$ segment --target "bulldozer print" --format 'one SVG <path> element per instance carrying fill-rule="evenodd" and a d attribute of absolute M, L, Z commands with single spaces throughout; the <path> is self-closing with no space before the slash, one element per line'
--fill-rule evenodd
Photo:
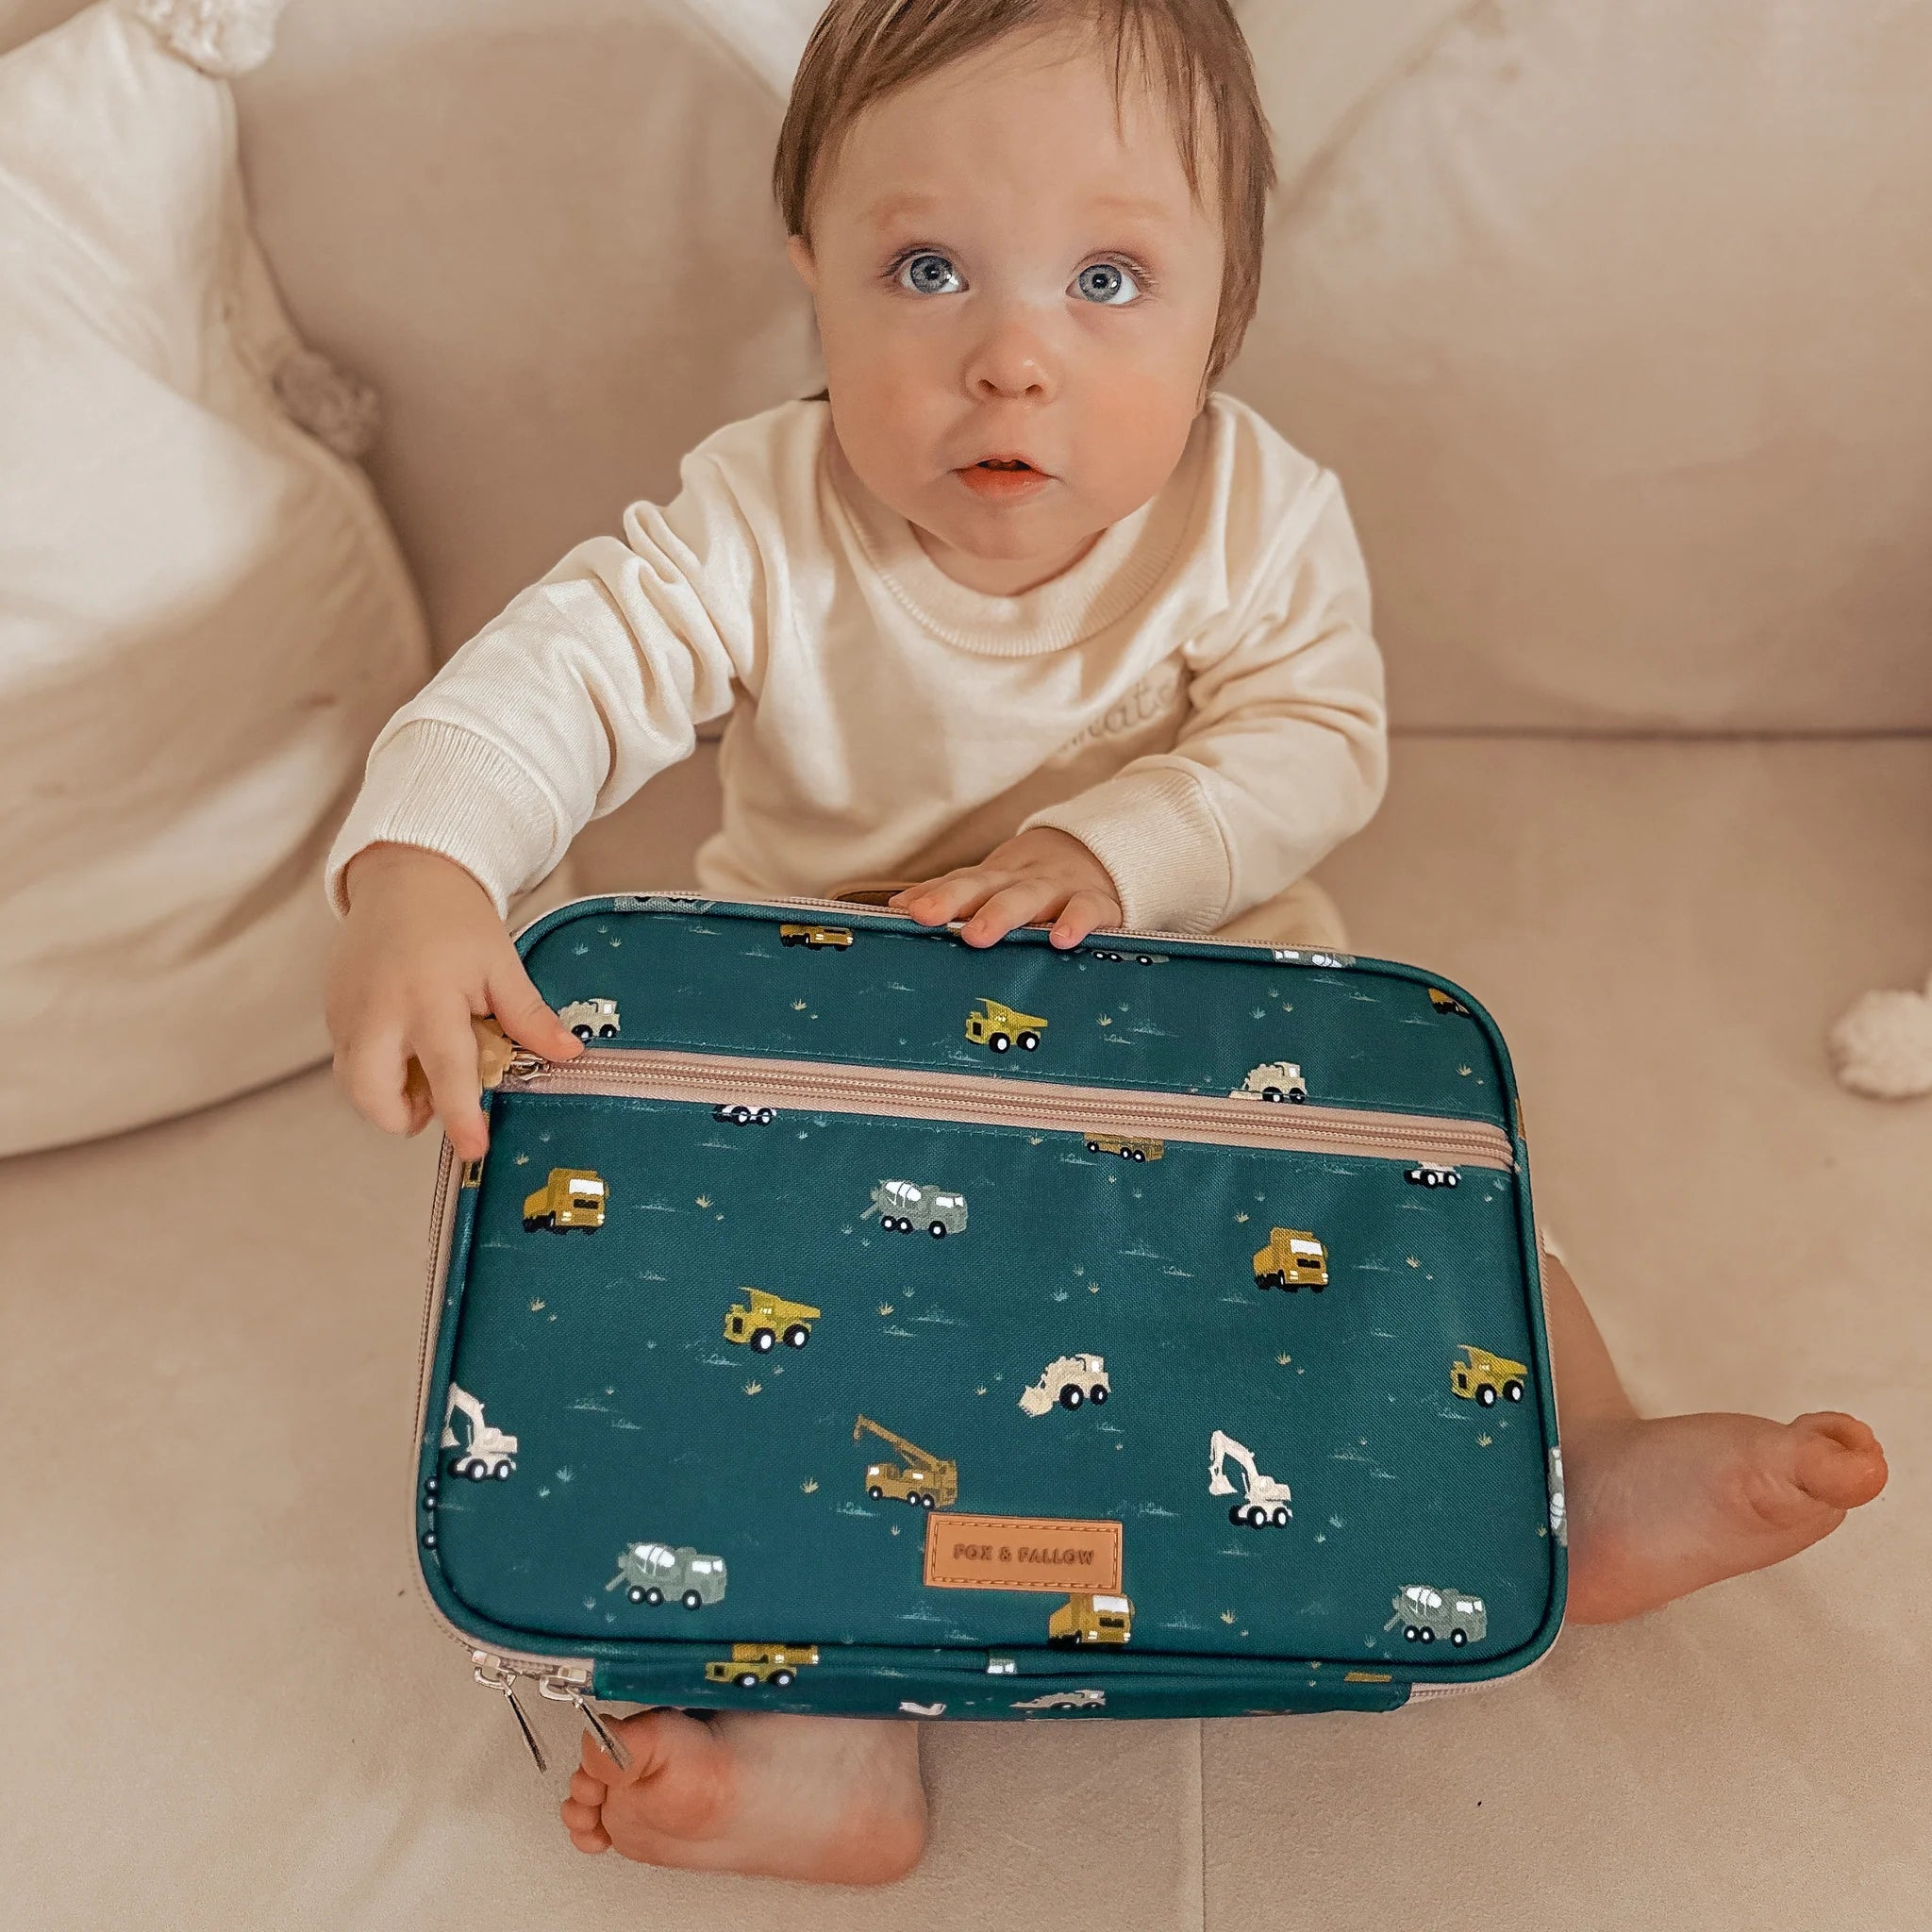
<path fill-rule="evenodd" d="M 1441 1636 L 1457 1647 L 1481 1640 L 1486 1633 L 1486 1608 L 1482 1599 L 1453 1589 L 1439 1589 L 1424 1584 L 1404 1585 L 1391 1599 L 1394 1613 L 1382 1626 L 1385 1631 L 1401 1624 L 1406 1641 L 1429 1644 Z"/>
<path fill-rule="evenodd" d="M 1136 1161 L 1158 1160 L 1164 1157 L 1164 1142 L 1157 1139 L 1096 1133 L 1090 1133 L 1085 1136 L 1085 1144 L 1089 1152 L 1110 1154 Z"/>
<path fill-rule="evenodd" d="M 1022 1391 L 1017 1404 L 1030 1417 L 1038 1418 L 1050 1412 L 1057 1405 L 1072 1411 L 1088 1402 L 1094 1406 L 1104 1405 L 1110 1396 L 1110 1383 L 1102 1356 L 1088 1354 L 1064 1355 L 1047 1365 L 1038 1381 Z"/>
<path fill-rule="evenodd" d="M 519 1439 L 487 1423 L 482 1403 L 452 1382 L 449 1389 L 439 1448 L 457 1452 L 448 1459 L 451 1473 L 478 1482 L 489 1478 L 507 1479 L 514 1471 Z M 456 1424 L 459 1416 L 465 1428 L 459 1436 Z"/>
<path fill-rule="evenodd" d="M 1450 1372 L 1452 1391 L 1457 1396 L 1476 1401 L 1483 1407 L 1492 1407 L 1499 1398 L 1515 1403 L 1523 1401 L 1528 1371 L 1526 1364 L 1495 1356 L 1473 1345 L 1462 1344 L 1460 1356 L 1452 1360 Z"/>
<path fill-rule="evenodd" d="M 608 1040 L 616 1038 L 621 1028 L 621 1018 L 616 1002 L 607 998 L 590 998 L 568 1003 L 559 1008 L 558 1016 L 561 1023 L 579 1039 L 587 1042 L 596 1039 Z"/>
<path fill-rule="evenodd" d="M 1231 1091 L 1230 1098 L 1257 1099 L 1266 1102 L 1307 1102 L 1308 1087 L 1298 1063 L 1283 1060 L 1259 1063 L 1249 1071 L 1239 1087 Z"/>
<path fill-rule="evenodd" d="M 811 951 L 823 950 L 841 951 L 850 948 L 854 942 L 854 934 L 848 929 L 815 924 L 784 923 L 778 928 L 781 944 L 787 947 L 803 946 Z"/>
<path fill-rule="evenodd" d="M 1270 1526 L 1286 1527 L 1291 1517 L 1290 1486 L 1261 1473 L 1251 1451 L 1218 1428 L 1211 1435 L 1208 1491 L 1211 1495 L 1233 1495 L 1235 1487 L 1225 1474 L 1224 1462 L 1233 1459 L 1242 1472 L 1244 1496 L 1229 1507 L 1229 1520 L 1238 1525 L 1257 1528 Z"/>
<path fill-rule="evenodd" d="M 1048 1643 L 1078 1646 L 1091 1644 L 1124 1644 L 1131 1640 L 1133 1603 L 1124 1595 L 1077 1592 L 1070 1595 L 1066 1604 L 1052 1613 L 1048 1623 Z"/>
<path fill-rule="evenodd" d="M 631 1543 L 619 1553 L 617 1573 L 605 1587 L 607 1591 L 625 1586 L 629 1602 L 655 1607 L 673 1597 L 691 1611 L 723 1601 L 726 1590 L 726 1566 L 724 1557 L 703 1554 L 690 1546 L 668 1546 L 656 1541 Z"/>
<path fill-rule="evenodd" d="M 968 1212 L 966 1197 L 955 1191 L 899 1179 L 885 1179 L 874 1185 L 869 1208 L 860 1215 L 861 1220 L 878 1213 L 883 1230 L 908 1233 L 920 1226 L 935 1239 L 966 1230 Z"/>
<path fill-rule="evenodd" d="M 973 1043 L 986 1045 L 993 1054 L 1004 1054 L 1015 1045 L 1029 1053 L 1040 1046 L 1041 1034 L 1049 1023 L 1041 1017 L 1025 1014 L 991 998 L 983 998 L 965 1021 L 965 1038 Z"/>
<path fill-rule="evenodd" d="M 811 1335 L 811 1324 L 823 1315 L 819 1307 L 776 1296 L 751 1287 L 744 1288 L 748 1302 L 731 1304 L 724 1320 L 724 1338 L 735 1343 L 746 1343 L 757 1353 L 768 1353 L 781 1341 L 792 1350 L 804 1349 Z"/>
<path fill-rule="evenodd" d="M 591 1231 L 604 1226 L 608 1191 L 605 1181 L 591 1170 L 559 1167 L 551 1169 L 544 1185 L 526 1196 L 523 1206 L 523 1226 L 527 1233 L 544 1229 L 559 1233 L 574 1229 Z"/>
<path fill-rule="evenodd" d="M 1273 1227 L 1268 1245 L 1257 1251 L 1253 1257 L 1254 1280 L 1259 1289 L 1276 1288 L 1293 1291 L 1306 1285 L 1318 1293 L 1328 1284 L 1328 1250 L 1309 1231 Z"/>
<path fill-rule="evenodd" d="M 794 1680 L 799 1669 L 819 1663 L 818 1645 L 734 1643 L 730 1659 L 707 1661 L 704 1674 L 708 1681 L 732 1684 L 744 1689 L 754 1689 L 765 1683 L 783 1690 Z"/>
<path fill-rule="evenodd" d="M 951 1507 L 958 1499 L 958 1465 L 950 1459 L 935 1457 L 861 1413 L 855 1422 L 853 1440 L 856 1444 L 869 1432 L 897 1451 L 904 1461 L 881 1461 L 869 1464 L 864 1474 L 866 1492 L 872 1500 L 895 1499 L 927 1510 Z"/>

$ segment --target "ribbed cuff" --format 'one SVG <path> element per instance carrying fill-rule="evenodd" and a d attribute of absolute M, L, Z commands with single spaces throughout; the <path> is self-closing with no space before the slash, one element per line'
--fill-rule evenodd
<path fill-rule="evenodd" d="M 1199 780 L 1190 773 L 1169 767 L 1124 773 L 1028 817 L 1020 828 L 1052 827 L 1076 838 L 1091 851 L 1113 879 L 1124 927 L 1191 933 L 1209 933 L 1221 923 L 1232 891 L 1233 875 L 1226 841 Z"/>
<path fill-rule="evenodd" d="M 369 759 L 362 787 L 334 842 L 325 866 L 325 887 L 330 907 L 340 918 L 349 908 L 342 876 L 351 858 L 373 843 L 392 842 L 424 848 L 446 857 L 473 874 L 490 896 L 501 919 L 512 898 L 552 869 L 572 835 L 559 807 L 525 768 L 479 734 L 439 721 L 410 721 L 377 744 Z"/>

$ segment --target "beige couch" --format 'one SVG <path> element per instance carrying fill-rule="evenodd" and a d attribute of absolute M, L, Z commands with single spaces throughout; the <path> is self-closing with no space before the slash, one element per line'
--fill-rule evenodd
<path fill-rule="evenodd" d="M 1640 1402 L 1656 1409 L 1853 1407 L 1877 1427 L 1894 1472 L 1886 1494 L 1804 1557 L 1622 1627 L 1571 1631 L 1530 1680 L 1388 1718 L 927 1728 L 934 1842 L 917 1875 L 877 1895 L 661 1874 L 572 1853 L 506 1712 L 423 1614 L 408 1574 L 407 1443 L 432 1144 L 389 1142 L 348 1114 L 322 1070 L 171 1124 L 0 1166 L 1 1386 L 9 1458 L 0 1508 L 0 1707 L 7 1711 L 0 1890 L 8 1926 L 532 1932 L 588 1924 L 1102 1928 L 1744 1926 L 1905 1932 L 1932 1923 L 1926 1685 L 1932 1681 L 1931 1108 L 1878 1108 L 1833 1086 L 1819 1049 L 1824 1026 L 1865 985 L 1920 980 L 1932 950 L 1932 431 L 1923 211 L 1932 147 L 1911 124 L 1926 12 L 1861 0 L 1757 11 L 1715 0 L 1421 7 L 1360 5 L 1338 48 L 1317 5 L 1247 8 L 1263 64 L 1297 118 L 1261 321 L 1231 385 L 1344 475 L 1377 575 L 1401 738 L 1384 814 L 1324 870 L 1363 951 L 1434 963 L 1485 996 L 1517 1051 L 1541 1193 Z M 258 223 L 293 310 L 312 338 L 384 389 L 390 430 L 372 466 L 447 649 L 575 537 L 674 479 L 676 453 L 723 418 L 817 386 L 808 316 L 787 285 L 761 185 L 801 8 L 621 0 L 427 0 L 407 10 L 309 0 L 240 97 Z M 579 891 L 678 881 L 713 803 L 707 753 L 579 841 Z M 0 0 L 0 46 L 69 9 L 62 0 Z M 574 1728 L 547 1706 L 536 1717 L 563 1758 Z"/>

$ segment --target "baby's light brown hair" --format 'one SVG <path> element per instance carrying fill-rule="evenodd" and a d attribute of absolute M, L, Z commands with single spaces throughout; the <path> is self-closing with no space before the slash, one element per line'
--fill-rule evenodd
<path fill-rule="evenodd" d="M 810 36 L 794 79 L 774 161 L 773 188 L 787 230 L 810 244 L 811 196 L 815 179 L 830 164 L 843 133 L 869 105 L 991 42 L 1024 30 L 1086 26 L 1111 55 L 1117 128 L 1130 53 L 1134 71 L 1156 77 L 1195 204 L 1205 205 L 1200 175 L 1203 122 L 1212 133 L 1224 257 L 1216 327 L 1203 381 L 1204 395 L 1238 352 L 1257 302 L 1268 198 L 1276 178 L 1270 132 L 1257 92 L 1250 51 L 1226 0 L 831 0 Z"/>

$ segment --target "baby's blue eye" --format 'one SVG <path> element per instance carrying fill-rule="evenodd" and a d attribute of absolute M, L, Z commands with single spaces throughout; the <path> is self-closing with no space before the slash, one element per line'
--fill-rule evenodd
<path fill-rule="evenodd" d="M 1124 265 L 1113 262 L 1097 262 L 1081 271 L 1075 285 L 1086 297 L 1108 306 L 1123 306 L 1140 292 L 1131 274 Z"/>
<path fill-rule="evenodd" d="M 952 292 L 944 285 L 949 275 L 957 284 L 958 277 L 946 257 L 927 251 L 911 257 L 902 265 L 898 278 L 901 285 L 920 293 Z"/>

